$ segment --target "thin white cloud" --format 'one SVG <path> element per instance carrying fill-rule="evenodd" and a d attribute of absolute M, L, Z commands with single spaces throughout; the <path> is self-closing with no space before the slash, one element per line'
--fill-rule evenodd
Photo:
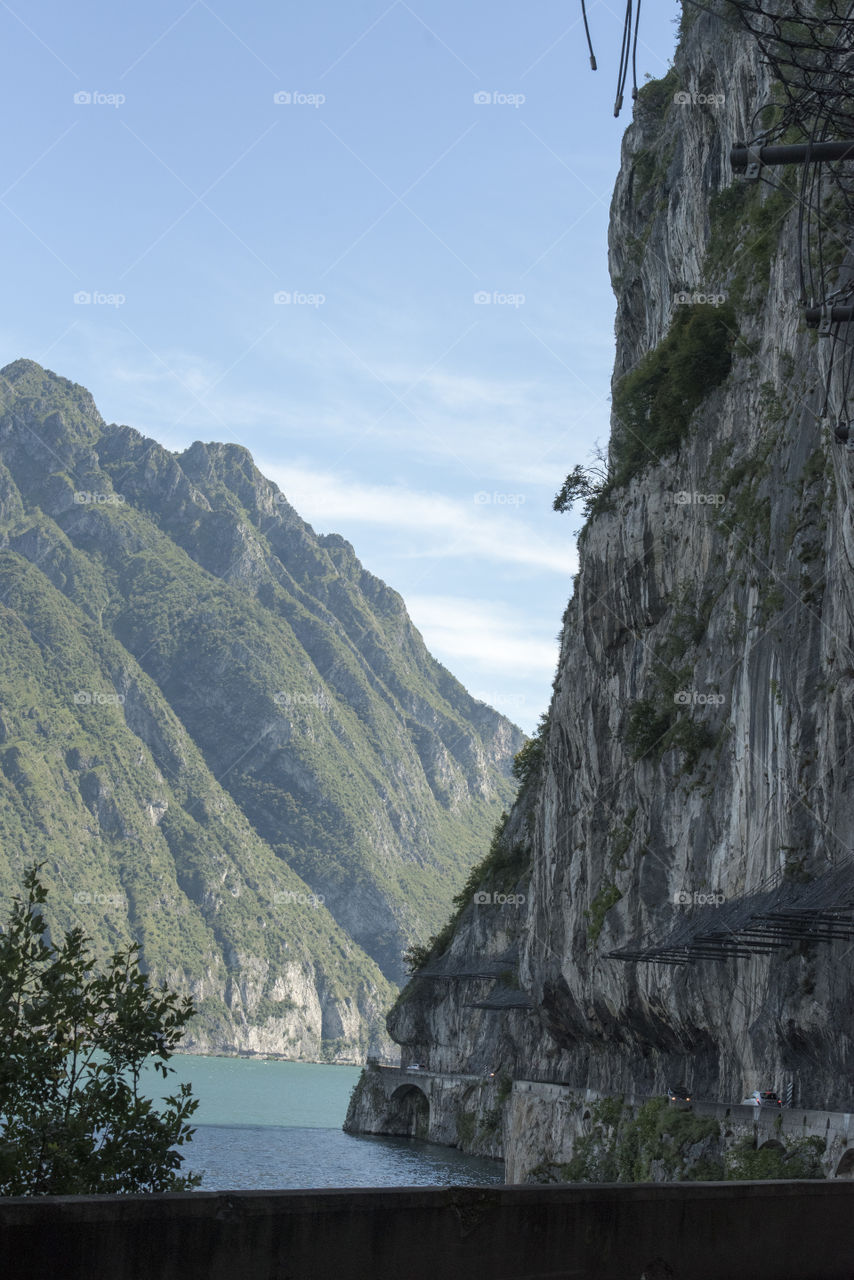
<path fill-rule="evenodd" d="M 568 579 L 578 567 L 575 547 L 561 539 L 549 541 L 524 521 L 525 493 L 473 487 L 468 501 L 398 485 L 388 486 L 365 484 L 343 475 L 259 461 L 260 470 L 274 480 L 304 519 L 328 532 L 354 525 L 384 526 L 418 535 L 418 550 L 408 554 L 442 558 L 477 558 L 558 573 Z"/>
<path fill-rule="evenodd" d="M 407 609 L 431 652 L 441 660 L 474 661 L 481 672 L 507 677 L 508 690 L 493 689 L 492 697 L 484 697 L 485 701 L 504 702 L 509 706 L 515 696 L 508 692 L 516 681 L 553 675 L 556 666 L 559 647 L 557 641 L 547 641 L 515 610 L 484 600 L 449 596 L 411 594 L 406 597 Z"/>

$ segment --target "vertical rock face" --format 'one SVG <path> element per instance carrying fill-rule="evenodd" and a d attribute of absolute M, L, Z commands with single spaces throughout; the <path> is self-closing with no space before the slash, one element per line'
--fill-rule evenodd
<path fill-rule="evenodd" d="M 436 1069 L 478 1072 L 499 1063 L 517 1079 L 562 1081 L 603 1093 L 647 1094 L 663 1090 L 666 1078 L 685 1078 L 699 1098 L 739 1101 L 747 1089 L 793 1086 L 801 1105 L 849 1108 L 852 1094 L 854 949 L 840 941 L 679 968 L 618 962 L 606 953 L 632 942 L 662 942 L 691 909 L 677 899 L 712 892 L 734 903 L 774 874 L 812 880 L 853 849 L 854 628 L 851 454 L 835 441 L 826 420 L 843 409 L 839 374 L 828 374 L 828 343 L 804 328 L 798 297 L 798 216 L 793 197 L 767 184 L 732 180 L 728 158 L 732 143 L 757 131 L 751 121 L 773 92 L 752 38 L 730 21 L 703 12 L 687 15 L 672 72 L 643 89 L 627 134 L 612 206 L 609 258 L 617 301 L 617 347 L 609 483 L 581 534 L 580 572 L 564 618 L 560 662 L 541 756 L 510 817 L 505 838 L 524 849 L 529 869 L 515 880 L 523 907 L 471 905 L 460 916 L 446 954 L 432 956 L 424 972 L 446 967 L 446 980 L 414 978 L 388 1023 L 395 1039 Z M 511 986 L 529 995 L 532 1011 L 475 1009 L 500 982 L 459 976 L 513 949 L 518 955 Z M 850 227 L 838 223 L 827 230 L 840 263 L 850 256 Z"/>

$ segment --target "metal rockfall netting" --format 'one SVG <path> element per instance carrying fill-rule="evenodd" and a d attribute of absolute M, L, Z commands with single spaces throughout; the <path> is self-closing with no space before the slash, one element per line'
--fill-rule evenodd
<path fill-rule="evenodd" d="M 799 164 L 798 217 L 798 288 L 807 321 L 830 343 L 820 418 L 829 419 L 838 440 L 854 442 L 849 405 L 854 371 L 854 273 L 850 257 L 854 224 L 854 156 L 843 157 L 845 143 L 854 139 L 854 0 L 728 0 L 726 10 L 755 38 L 771 75 L 772 99 L 754 115 L 755 136 L 745 140 L 755 161 L 756 176 L 776 187 L 780 185 L 779 164 Z"/>
<path fill-rule="evenodd" d="M 837 438 L 854 446 L 854 414 L 849 405 L 854 382 L 854 267 L 851 253 L 854 228 L 854 155 L 840 157 L 841 144 L 854 140 L 854 0 L 683 0 L 687 4 L 745 32 L 755 39 L 770 74 L 772 98 L 754 113 L 751 134 L 733 152 L 733 167 L 746 169 L 748 175 L 778 188 L 784 182 L 780 165 L 799 165 L 795 183 L 798 212 L 798 259 L 793 280 L 808 321 L 829 342 L 823 401 L 817 416 L 830 420 Z M 626 0 L 614 115 L 621 109 L 630 66 L 637 97 L 635 61 L 640 15 L 639 0 Z M 583 0 L 582 12 L 593 69 L 595 64 Z"/>
<path fill-rule="evenodd" d="M 815 158 L 814 148 L 821 144 L 854 140 L 854 3 L 849 0 L 732 0 L 728 7 L 755 38 L 772 76 L 774 100 L 753 117 L 758 127 L 749 144 L 756 148 L 781 143 L 806 145 L 801 167 L 799 210 L 799 279 L 801 299 L 806 308 L 850 305 L 852 298 L 852 272 L 843 266 L 854 218 L 854 161 Z M 838 324 L 833 339 L 847 341 Z"/>
<path fill-rule="evenodd" d="M 630 962 L 640 962 L 682 966 L 705 960 L 721 960 L 766 955 L 801 944 L 843 942 L 854 945 L 854 858 L 845 857 L 813 879 L 787 878 L 781 871 L 742 896 L 728 901 L 722 895 L 702 894 L 701 899 L 715 898 L 718 905 L 690 908 L 692 894 L 678 894 L 674 910 L 675 926 L 661 940 L 644 940 L 608 953 L 609 958 Z"/>

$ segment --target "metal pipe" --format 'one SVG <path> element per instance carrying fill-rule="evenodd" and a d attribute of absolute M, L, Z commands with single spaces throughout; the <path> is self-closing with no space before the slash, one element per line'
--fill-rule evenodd
<path fill-rule="evenodd" d="M 730 159 L 733 170 L 737 172 L 746 171 L 751 164 L 767 165 L 790 164 L 799 164 L 816 161 L 829 161 L 854 160 L 854 140 L 842 141 L 818 142 L 810 144 L 782 144 L 754 147 L 736 145 L 731 148 Z"/>
<path fill-rule="evenodd" d="M 814 328 L 819 326 L 823 318 L 828 319 L 830 324 L 851 322 L 854 317 L 854 306 L 850 305 L 834 305 L 830 307 L 810 307 L 805 309 L 805 319 L 808 326 Z"/>

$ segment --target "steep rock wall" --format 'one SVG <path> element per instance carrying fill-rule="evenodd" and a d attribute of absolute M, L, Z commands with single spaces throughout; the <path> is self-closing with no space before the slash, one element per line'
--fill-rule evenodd
<path fill-rule="evenodd" d="M 799 1105 L 847 1109 L 852 1095 L 853 952 L 847 942 L 794 947 L 773 955 L 680 968 L 620 963 L 606 953 L 632 941 L 662 941 L 684 915 L 677 895 L 713 892 L 735 901 L 775 873 L 813 877 L 852 849 L 851 781 L 854 678 L 852 464 L 822 418 L 829 349 L 803 326 L 797 294 L 798 214 L 792 197 L 768 185 L 733 182 L 727 155 L 772 92 L 755 44 L 733 21 L 694 11 L 687 18 L 671 74 L 643 89 L 628 131 L 612 205 L 609 258 L 618 303 L 610 491 L 600 497 L 580 539 L 580 570 L 566 614 L 542 763 L 518 799 L 507 830 L 524 841 L 530 870 L 516 881 L 526 903 L 514 912 L 471 905 L 458 921 L 447 952 L 428 961 L 464 973 L 478 960 L 518 948 L 517 982 L 533 1002 L 530 1012 L 473 1010 L 495 982 L 414 978 L 389 1020 L 393 1038 L 436 1070 L 470 1071 L 498 1062 L 517 1079 L 554 1081 L 607 1094 L 654 1095 L 669 1078 L 687 1078 L 696 1097 L 737 1102 L 748 1089 L 791 1085 Z M 677 294 L 724 297 L 720 306 L 691 306 L 720 343 L 726 376 L 709 377 L 705 349 L 673 348 L 683 363 L 678 383 L 670 363 L 664 446 L 639 429 L 625 375 L 661 368 L 667 333 L 681 332 Z M 509 1134 L 514 1166 L 530 1168 L 538 1159 L 536 1130 Z M 850 227 L 830 227 L 841 260 L 850 250 Z M 838 381 L 830 379 L 830 415 L 844 408 Z M 680 433 L 673 426 L 687 402 L 691 419 Z"/>

